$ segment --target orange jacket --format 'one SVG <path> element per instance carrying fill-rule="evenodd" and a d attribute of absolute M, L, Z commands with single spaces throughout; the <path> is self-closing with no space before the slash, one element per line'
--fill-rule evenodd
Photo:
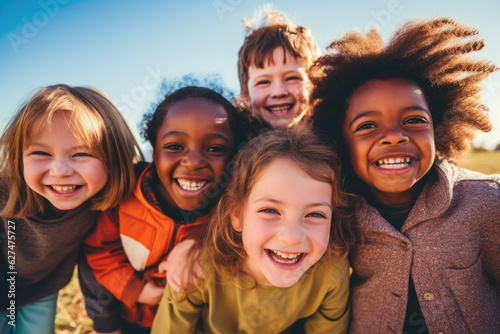
<path fill-rule="evenodd" d="M 146 193 L 148 188 L 147 181 L 151 179 L 151 171 L 154 167 L 150 164 L 141 175 L 132 196 L 121 203 L 117 209 L 107 211 L 100 216 L 97 226 L 85 241 L 85 249 L 89 265 L 91 266 L 98 281 L 118 299 L 123 302 L 122 318 L 131 323 L 136 323 L 144 327 L 151 327 L 157 306 L 137 303 L 137 298 L 147 281 L 155 282 L 153 275 L 158 272 L 158 265 L 176 244 L 187 237 L 194 238 L 201 232 L 202 226 L 206 219 L 200 218 L 192 222 L 187 223 L 175 221 L 160 211 L 159 207 L 152 204 L 147 199 L 155 198 L 152 193 Z"/>

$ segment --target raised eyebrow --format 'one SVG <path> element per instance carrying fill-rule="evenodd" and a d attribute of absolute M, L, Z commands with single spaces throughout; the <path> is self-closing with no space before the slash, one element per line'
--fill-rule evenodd
<path fill-rule="evenodd" d="M 254 201 L 254 203 L 261 202 L 269 202 L 277 204 L 282 204 L 283 202 L 279 200 L 272 198 L 266 197 L 262 197 L 264 198 L 258 198 L 258 199 Z M 316 202 L 307 204 L 306 207 L 307 208 L 322 206 L 326 206 L 330 208 L 331 209 L 332 208 L 331 204 L 327 202 L 322 201 L 320 202 Z"/>
<path fill-rule="evenodd" d="M 365 117 L 372 116 L 380 114 L 378 111 L 371 110 L 369 111 L 364 112 L 360 114 L 359 114 L 355 117 L 354 118 L 349 125 L 350 128 L 355 122 L 356 121 L 360 118 Z"/>
<path fill-rule="evenodd" d="M 229 144 L 231 144 L 231 143 L 228 137 L 220 133 L 211 133 L 206 136 L 207 137 L 213 137 L 218 138 L 223 140 Z"/>
<path fill-rule="evenodd" d="M 293 75 L 304 76 L 302 75 L 303 73 L 299 70 L 291 70 L 284 72 L 284 75 Z"/>
<path fill-rule="evenodd" d="M 29 145 L 28 149 L 30 147 L 36 147 L 45 149 L 49 149 L 51 148 L 50 145 L 47 145 L 43 143 L 37 142 L 36 141 Z M 69 151 L 74 151 L 82 149 L 85 150 L 89 150 L 89 148 L 82 145 L 78 145 L 69 148 Z"/>
<path fill-rule="evenodd" d="M 276 204 L 280 204 L 284 202 L 277 200 L 273 198 L 266 197 L 262 197 L 257 199 L 253 202 L 255 203 L 260 202 L 270 202 Z"/>
<path fill-rule="evenodd" d="M 175 135 L 182 136 L 187 136 L 189 135 L 185 132 L 179 131 L 168 131 L 170 132 L 166 132 L 161 138 L 162 139 L 166 138 L 166 137 Z M 229 145 L 230 143 L 230 141 L 228 137 L 220 133 L 211 133 L 206 136 L 207 137 L 214 137 L 222 139 L 228 143 Z"/>
<path fill-rule="evenodd" d="M 326 202 L 322 202 L 324 201 L 320 202 L 311 203 L 305 206 L 308 208 L 311 207 L 326 206 L 330 208 L 331 209 L 332 209 L 332 205 L 330 203 Z"/>
<path fill-rule="evenodd" d="M 180 131 L 168 131 L 170 132 L 166 132 L 161 138 L 162 139 L 166 138 L 166 137 L 174 135 L 187 136 L 187 133 Z"/>
<path fill-rule="evenodd" d="M 429 110 L 426 108 L 416 105 L 412 106 L 406 107 L 404 111 L 410 111 L 417 110 L 425 112 L 429 114 L 429 115 L 431 114 Z"/>

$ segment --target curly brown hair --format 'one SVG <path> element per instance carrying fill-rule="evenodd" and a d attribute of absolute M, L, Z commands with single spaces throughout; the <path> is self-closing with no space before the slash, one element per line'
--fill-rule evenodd
<path fill-rule="evenodd" d="M 436 152 L 439 157 L 457 162 L 470 150 L 475 130 L 490 131 L 492 126 L 487 114 L 488 108 L 479 101 L 481 86 L 481 82 L 498 68 L 491 62 L 472 59 L 466 55 L 472 52 L 481 50 L 485 44 L 482 39 L 477 38 L 478 31 L 448 18 L 439 19 L 420 21 L 409 21 L 399 29 L 385 47 L 379 32 L 373 30 L 366 34 L 355 32 L 349 32 L 342 38 L 331 43 L 328 48 L 334 51 L 319 58 L 310 69 L 309 75 L 314 87 L 311 98 L 312 108 L 312 124 L 317 131 L 331 140 L 336 144 L 344 164 L 348 161 L 342 136 L 342 127 L 349 100 L 355 90 L 368 81 L 378 79 L 403 78 L 414 82 L 423 90 L 429 106 L 434 125 Z"/>
<path fill-rule="evenodd" d="M 200 258 L 221 276 L 227 274 L 233 278 L 238 274 L 241 260 L 247 257 L 243 243 L 241 233 L 232 227 L 231 216 L 241 216 L 246 201 L 265 168 L 276 159 L 283 159 L 303 170 L 312 179 L 328 183 L 332 186 L 332 202 L 333 212 L 331 225 L 329 250 L 327 256 L 332 253 L 345 255 L 355 243 L 357 238 L 354 222 L 353 204 L 356 198 L 342 190 L 340 174 L 340 162 L 336 153 L 329 146 L 324 144 L 309 128 L 301 125 L 290 128 L 270 130 L 252 139 L 240 150 L 235 158 L 231 179 L 204 231 L 191 251 L 187 266 L 189 280 L 183 283 L 188 291 L 193 289 L 192 277 L 196 276 L 194 267 Z"/>

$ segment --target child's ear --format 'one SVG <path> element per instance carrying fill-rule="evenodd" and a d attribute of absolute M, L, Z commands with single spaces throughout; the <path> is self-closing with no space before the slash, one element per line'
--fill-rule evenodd
<path fill-rule="evenodd" d="M 247 109 L 251 109 L 251 101 L 249 97 L 249 96 L 242 94 L 240 98 L 241 100 L 241 101 Z"/>
<path fill-rule="evenodd" d="M 231 219 L 231 223 L 235 231 L 240 232 L 242 232 L 242 228 L 240 220 L 235 214 L 231 214 L 230 219 Z"/>

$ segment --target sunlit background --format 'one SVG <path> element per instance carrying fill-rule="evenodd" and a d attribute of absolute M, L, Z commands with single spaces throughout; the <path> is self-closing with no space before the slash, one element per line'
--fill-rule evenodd
<path fill-rule="evenodd" d="M 250 16 L 267 1 L 223 0 L 186 1 L 62 0 L 0 0 L 0 131 L 4 128 L 9 119 L 31 94 L 43 86 L 59 83 L 92 86 L 104 92 L 116 103 L 139 138 L 137 127 L 144 113 L 156 98 L 162 78 L 176 78 L 186 74 L 203 75 L 219 74 L 229 88 L 239 94 L 237 71 L 237 54 L 245 35 L 242 19 Z M 495 0 L 474 0 L 446 1 L 432 0 L 320 1 L 277 0 L 272 2 L 275 8 L 284 12 L 294 21 L 311 29 L 316 41 L 324 51 L 329 42 L 352 29 L 367 31 L 372 27 L 378 27 L 386 40 L 407 19 L 449 16 L 480 30 L 480 34 L 486 41 L 486 48 L 476 56 L 492 60 L 500 66 L 500 2 Z M 482 93 L 483 102 L 489 105 L 495 128 L 491 134 L 479 136 L 474 145 L 492 149 L 500 143 L 500 72 L 488 78 Z"/>

